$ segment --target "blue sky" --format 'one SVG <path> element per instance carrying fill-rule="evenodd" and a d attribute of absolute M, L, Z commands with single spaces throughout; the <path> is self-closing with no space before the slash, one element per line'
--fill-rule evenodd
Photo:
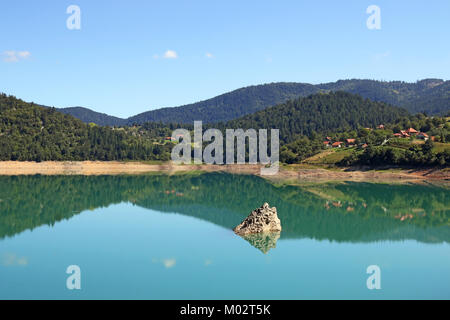
<path fill-rule="evenodd" d="M 81 0 L 2 1 L 0 8 L 0 90 L 26 100 L 57 107 L 82 106 L 117 116 L 126 117 L 155 108 L 176 106 L 203 100 L 244 86 L 281 81 L 319 83 L 351 78 L 414 81 L 425 78 L 442 78 L 448 80 L 450 72 L 450 0 L 421 1 L 408 0 L 351 0 L 339 1 L 331 0 L 223 1 Z M 66 26 L 67 15 L 66 10 L 69 5 L 78 5 L 81 10 L 81 30 L 69 30 Z M 370 4 L 381 8 L 381 30 L 369 30 L 365 24 L 369 16 L 365 11 Z"/>

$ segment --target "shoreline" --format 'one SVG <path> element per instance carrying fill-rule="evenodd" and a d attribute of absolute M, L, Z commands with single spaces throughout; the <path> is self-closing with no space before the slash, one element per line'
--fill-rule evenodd
<path fill-rule="evenodd" d="M 98 176 L 103 175 L 136 175 L 152 173 L 174 174 L 194 172 L 222 172 L 234 174 L 244 174 L 260 176 L 261 165 L 235 165 L 176 165 L 169 162 L 158 164 L 139 162 L 123 162 L 113 161 L 109 162 L 95 161 L 72 162 L 66 161 L 51 161 L 38 163 L 32 162 L 2 161 L 0 165 L 0 176 L 46 175 L 44 176 L 69 175 Z M 325 181 L 346 181 L 369 182 L 436 182 L 450 183 L 450 170 L 434 169 L 397 169 L 373 170 L 349 169 L 331 170 L 318 167 L 304 167 L 297 165 L 280 167 L 279 173 L 273 176 L 261 176 L 270 180 L 279 181 L 289 180 L 306 182 Z"/>

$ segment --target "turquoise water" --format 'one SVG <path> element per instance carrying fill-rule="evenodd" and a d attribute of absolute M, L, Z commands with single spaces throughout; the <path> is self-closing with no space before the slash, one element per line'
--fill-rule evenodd
<path fill-rule="evenodd" d="M 257 177 L 222 174 L 203 175 L 112 177 L 0 177 L 0 299 L 328 299 L 450 299 L 450 190 L 431 186 L 395 185 L 381 185 L 364 183 L 314 184 L 302 187 L 275 185 Z M 231 232 L 250 212 L 265 202 L 277 207 L 284 228 L 280 236 L 272 235 L 255 239 L 244 239 Z M 68 290 L 66 268 L 77 264 L 81 270 L 81 290 Z M 368 290 L 366 268 L 377 264 L 381 270 L 381 290 Z"/>

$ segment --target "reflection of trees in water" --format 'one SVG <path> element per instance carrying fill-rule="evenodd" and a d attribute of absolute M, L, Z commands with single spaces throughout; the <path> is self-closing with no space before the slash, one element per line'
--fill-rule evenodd
<path fill-rule="evenodd" d="M 258 177 L 212 173 L 200 175 L 178 175 L 112 176 L 90 177 L 75 176 L 59 177 L 0 177 L 0 238 L 13 235 L 43 225 L 51 225 L 81 212 L 124 202 L 130 202 L 139 206 L 164 212 L 176 212 L 206 220 L 229 229 L 235 228 L 254 208 L 266 202 L 277 208 L 284 227 L 280 238 L 310 238 L 337 241 L 365 241 L 413 239 L 425 242 L 450 242 L 449 215 L 450 191 L 436 187 L 358 183 L 314 185 L 309 187 L 275 186 Z"/>

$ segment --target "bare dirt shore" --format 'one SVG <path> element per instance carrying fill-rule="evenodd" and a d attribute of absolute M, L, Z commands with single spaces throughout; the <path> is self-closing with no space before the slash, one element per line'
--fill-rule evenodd
<path fill-rule="evenodd" d="M 239 174 L 247 174 L 260 175 L 261 165 L 176 165 L 171 163 L 155 164 L 150 164 L 138 162 L 95 162 L 91 161 L 77 162 L 44 162 L 38 163 L 34 162 L 0 161 L 0 175 L 6 176 L 29 175 L 122 175 L 126 174 L 131 175 L 151 173 L 159 173 L 174 174 L 186 172 L 200 171 L 205 172 L 225 172 Z M 283 167 L 278 174 L 267 178 L 277 180 L 320 181 L 371 181 L 388 182 L 403 181 L 407 182 L 422 181 L 440 181 L 445 182 L 450 181 L 450 170 L 431 169 L 415 170 L 384 170 L 380 171 L 372 170 L 328 170 L 320 168 L 305 168 L 292 166 L 290 167 Z"/>

